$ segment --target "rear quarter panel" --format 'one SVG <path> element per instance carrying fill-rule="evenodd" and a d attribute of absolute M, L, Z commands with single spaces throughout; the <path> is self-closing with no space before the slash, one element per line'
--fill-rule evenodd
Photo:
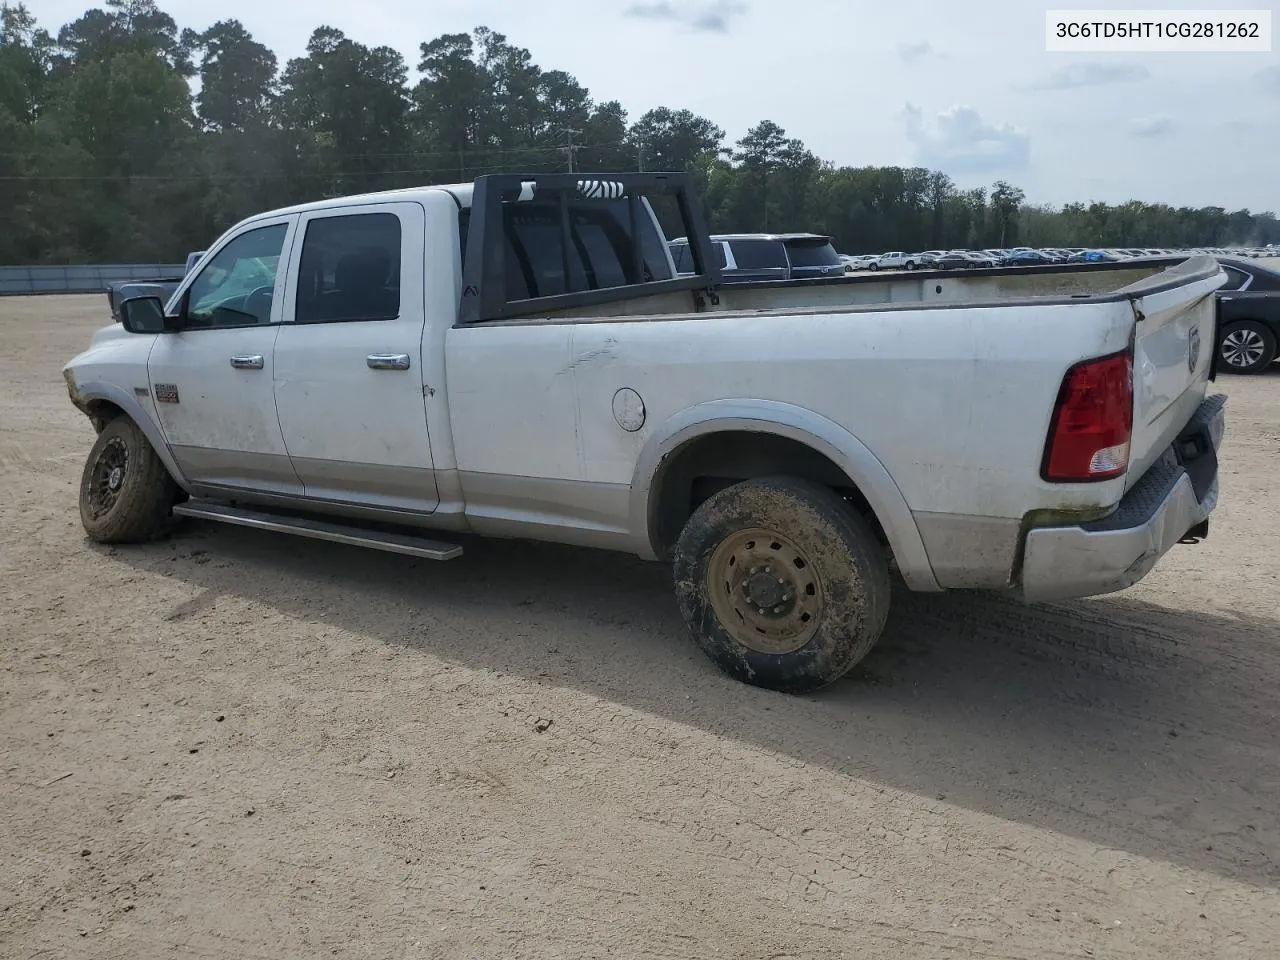
<path fill-rule="evenodd" d="M 834 421 L 867 446 L 892 475 L 912 510 L 1016 519 L 1034 508 L 1094 506 L 1117 501 L 1123 480 L 1074 488 L 1045 484 L 1038 476 L 1046 433 L 1062 375 L 1075 361 L 1124 349 L 1134 326 L 1127 303 L 886 310 L 790 316 L 727 315 L 598 323 L 553 324 L 452 331 L 449 365 L 459 468 L 579 479 L 593 483 L 630 486 L 641 448 L 681 411 L 707 401 L 734 398 L 772 400 L 802 407 Z M 646 409 L 643 427 L 625 431 L 614 417 L 614 396 L 623 387 L 638 392 Z"/>

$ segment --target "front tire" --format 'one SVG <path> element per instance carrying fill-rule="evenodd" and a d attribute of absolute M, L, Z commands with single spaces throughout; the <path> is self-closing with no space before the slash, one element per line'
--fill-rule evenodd
<path fill-rule="evenodd" d="M 677 604 L 697 644 L 724 672 L 745 683 L 789 693 L 812 692 L 841 678 L 871 650 L 884 628 L 891 599 L 886 553 L 867 522 L 831 489 L 804 480 L 778 477 L 741 482 L 719 492 L 699 506 L 685 525 L 675 548 L 673 566 Z"/>
<path fill-rule="evenodd" d="M 137 425 L 122 415 L 105 425 L 91 449 L 83 471 L 79 497 L 79 507 L 83 527 L 91 540 L 106 544 L 142 542 L 158 538 L 168 533 L 172 523 L 172 507 L 179 489 Z"/>
<path fill-rule="evenodd" d="M 1275 334 L 1265 325 L 1256 321 L 1247 320 L 1229 324 L 1224 327 L 1217 346 L 1224 371 L 1239 374 L 1255 374 L 1265 369 L 1275 360 L 1277 353 L 1277 342 Z"/>

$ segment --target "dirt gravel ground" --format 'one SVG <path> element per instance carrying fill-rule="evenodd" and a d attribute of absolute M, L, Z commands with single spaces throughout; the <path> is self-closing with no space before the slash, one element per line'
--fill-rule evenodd
<path fill-rule="evenodd" d="M 727 681 L 685 639 L 664 568 L 610 555 L 538 545 L 467 541 L 464 559 L 442 564 L 192 522 L 169 542 L 111 550 L 89 545 L 79 526 L 74 493 L 92 429 L 68 402 L 58 369 L 102 322 L 105 303 L 93 296 L 0 300 L 0 798 L 0 956 L 7 958 L 597 958 L 1259 958 L 1280 956 L 1280 492 L 1280 373 L 1218 381 L 1231 397 L 1222 504 L 1205 543 L 1177 548 L 1144 583 L 1120 596 L 1032 608 L 989 597 L 897 595 L 885 639 L 856 674 L 818 697 L 786 698 Z"/>

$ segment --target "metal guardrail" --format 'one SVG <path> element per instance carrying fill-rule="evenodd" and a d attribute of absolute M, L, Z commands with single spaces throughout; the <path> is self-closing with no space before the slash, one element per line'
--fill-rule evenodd
<path fill-rule="evenodd" d="M 182 277 L 185 272 L 185 264 L 173 264 L 42 265 L 34 266 L 0 266 L 0 296 L 54 294 L 96 293 L 105 291 L 107 282 L 127 280 L 144 280 L 167 277 Z"/>

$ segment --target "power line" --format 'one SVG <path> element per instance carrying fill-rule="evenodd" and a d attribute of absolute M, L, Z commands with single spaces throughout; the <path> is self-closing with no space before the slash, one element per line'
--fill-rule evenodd
<path fill-rule="evenodd" d="M 318 177 L 348 177 L 432 174 L 458 169 L 459 154 L 454 151 L 431 151 L 427 152 L 372 154 L 353 154 L 340 158 L 347 162 L 378 159 L 429 160 L 435 158 L 452 162 L 437 166 L 390 170 L 369 169 L 311 173 L 247 174 L 188 174 L 16 175 L 0 175 L 0 182 L 227 182 L 302 179 Z M 517 166 L 527 158 L 561 154 L 566 156 L 570 173 L 575 171 L 577 154 L 584 149 L 621 149 L 630 145 L 625 141 L 598 143 L 578 143 L 573 138 L 582 132 L 574 129 L 565 129 L 566 145 L 558 147 L 500 147 L 466 152 L 466 159 L 499 158 L 503 162 L 483 164 L 486 169 L 501 170 Z M 7 153 L 0 150 L 0 156 L 20 156 L 17 152 Z M 468 165 L 468 172 L 478 168 Z"/>

